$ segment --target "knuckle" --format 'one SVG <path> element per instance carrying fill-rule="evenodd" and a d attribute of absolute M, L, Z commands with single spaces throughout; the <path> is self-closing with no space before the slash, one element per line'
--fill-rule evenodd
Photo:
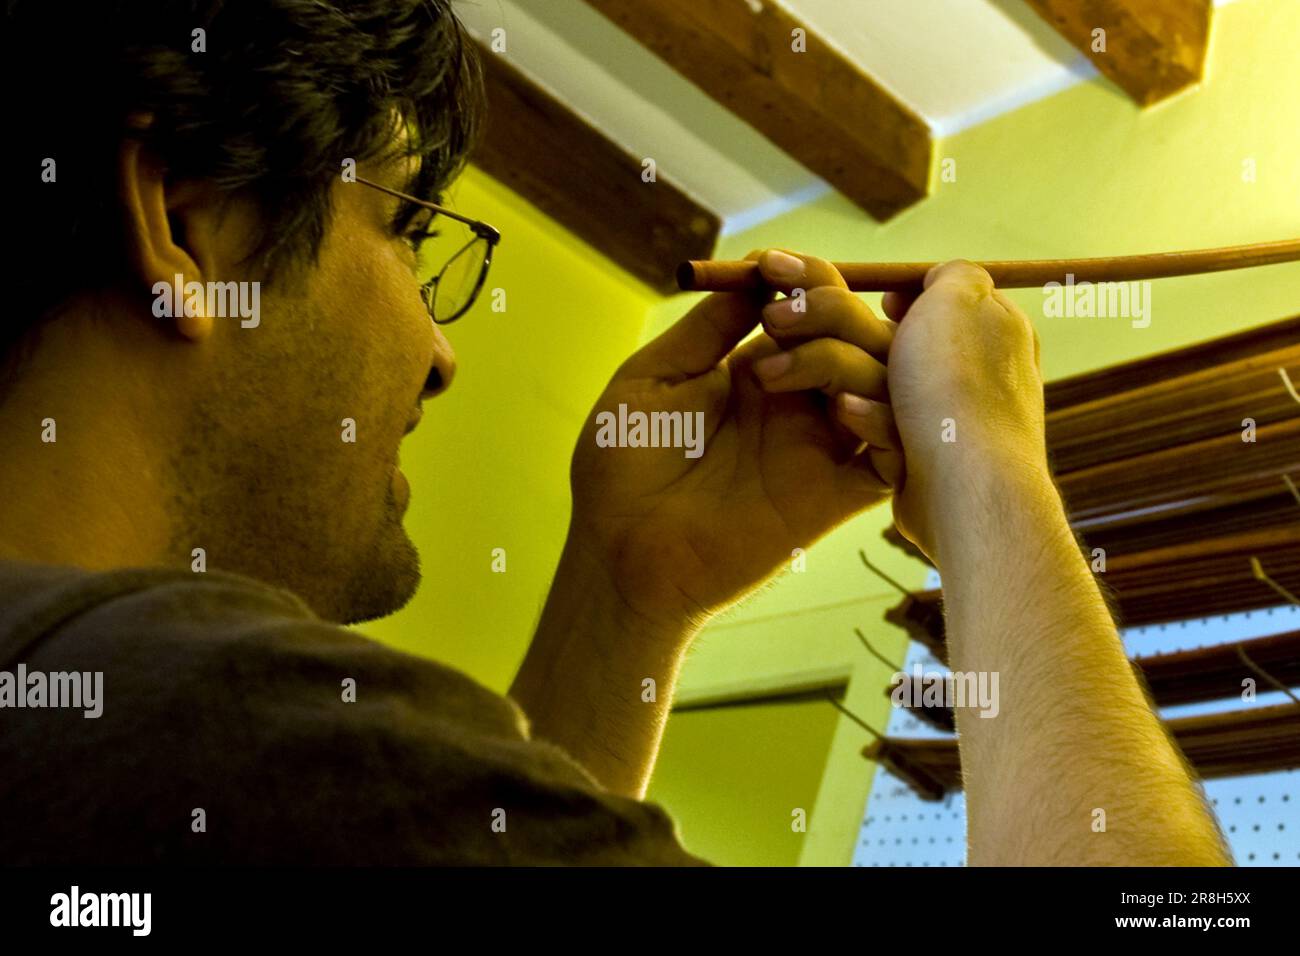
<path fill-rule="evenodd" d="M 805 344 L 794 351 L 802 354 L 796 360 L 808 377 L 820 379 L 829 377 L 843 362 L 837 347 L 837 340 L 829 338 L 819 338 Z"/>
<path fill-rule="evenodd" d="M 971 312 L 976 311 L 984 304 L 988 294 L 976 284 L 959 280 L 940 283 L 936 285 L 941 299 L 946 300 L 954 306 L 964 312 Z"/>
<path fill-rule="evenodd" d="M 820 285 L 807 290 L 806 294 L 809 307 L 821 311 L 835 313 L 849 307 L 849 299 L 857 300 L 849 290 L 834 286 Z"/>
<path fill-rule="evenodd" d="M 860 351 L 842 340 L 834 338 L 821 339 L 823 354 L 827 362 L 839 366 L 849 365 L 857 355 L 861 355 Z"/>
<path fill-rule="evenodd" d="M 940 266 L 936 275 L 936 282 L 947 282 L 984 293 L 991 292 L 994 286 L 991 276 L 984 268 L 968 260 L 956 259 L 945 263 Z"/>
<path fill-rule="evenodd" d="M 1027 314 L 1013 302 L 1002 297 L 992 300 L 997 307 L 995 311 L 1000 319 L 1000 324 L 1006 327 L 1008 331 L 1024 337 L 1026 341 L 1037 341 L 1037 332 Z"/>
<path fill-rule="evenodd" d="M 958 258 L 950 261 L 946 266 L 957 272 L 974 277 L 980 278 L 991 285 L 992 281 L 990 275 L 984 268 L 972 261 Z"/>

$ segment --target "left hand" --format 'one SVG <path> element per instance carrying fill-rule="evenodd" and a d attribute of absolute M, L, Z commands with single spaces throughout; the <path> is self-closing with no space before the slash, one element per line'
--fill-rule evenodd
<path fill-rule="evenodd" d="M 805 548 L 846 519 L 887 497 L 901 470 L 900 445 L 889 408 L 884 363 L 894 332 L 894 322 L 879 318 L 850 291 L 831 263 L 812 257 L 798 256 L 791 271 L 790 255 L 770 251 L 757 258 L 768 283 L 779 291 L 806 290 L 806 312 L 793 310 L 794 298 L 770 303 L 771 294 L 713 294 L 622 364 L 597 402 L 579 440 L 571 468 L 574 509 L 569 545 L 586 555 L 585 567 L 602 566 L 625 607 L 659 629 L 697 625 L 771 576 L 799 548 Z M 689 458 L 682 447 L 599 447 L 596 415 L 602 412 L 617 414 L 621 403 L 631 412 L 703 412 L 705 444 L 701 456 Z M 863 441 L 841 422 L 851 420 L 872 447 L 856 455 Z M 739 344 L 761 319 L 766 333 Z"/>

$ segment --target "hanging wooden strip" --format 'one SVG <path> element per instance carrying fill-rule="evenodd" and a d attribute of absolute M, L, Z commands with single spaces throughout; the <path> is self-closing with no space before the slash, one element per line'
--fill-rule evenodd
<path fill-rule="evenodd" d="M 1111 396 L 1140 389 L 1153 383 L 1189 375 L 1260 354 L 1300 344 L 1300 314 L 1190 345 L 1046 383 L 1044 391 L 1045 405 L 1049 414 L 1063 408 L 1105 399 Z"/>
<path fill-rule="evenodd" d="M 1111 394 L 1100 399 L 1059 409 L 1047 415 L 1046 432 L 1053 470 L 1058 475 L 1228 434 L 1240 435 L 1246 418 L 1262 426 L 1300 416 L 1300 405 L 1289 394 L 1277 371 L 1285 367 L 1300 381 L 1300 333 L 1295 344 L 1215 366 L 1202 371 L 1171 379 L 1156 380 L 1138 389 Z"/>
<path fill-rule="evenodd" d="M 1105 573 L 1097 575 L 1113 601 L 1120 627 L 1132 627 L 1258 609 L 1286 603 L 1274 588 L 1256 578 L 1250 562 L 1253 557 L 1276 584 L 1300 596 L 1300 519 L 1288 525 L 1111 558 L 1107 562 Z M 938 659 L 946 661 L 941 589 L 932 589 L 911 594 L 885 613 L 885 620 L 905 629 L 910 637 L 926 646 Z"/>
<path fill-rule="evenodd" d="M 1130 662 L 1157 706 L 1164 707 L 1235 697 L 1241 694 L 1248 679 L 1260 693 L 1274 688 L 1247 661 L 1285 686 L 1300 685 L 1300 630 L 1281 634 L 1163 654 L 1135 658 Z M 951 732 L 954 728 L 954 714 L 950 707 L 935 703 L 926 704 L 925 690 L 933 688 L 934 676 L 926 673 L 901 672 L 894 682 L 884 688 L 885 695 L 903 701 L 904 708 L 936 728 Z M 896 695 L 895 688 L 904 684 L 909 687 Z"/>
<path fill-rule="evenodd" d="M 1289 703 L 1165 721 L 1165 726 L 1201 780 L 1298 768 L 1300 764 L 1300 706 Z M 913 788 L 922 799 L 940 800 L 946 792 L 961 788 L 961 765 L 956 739 L 883 738 L 868 745 L 862 750 L 863 757 L 880 763 Z"/>

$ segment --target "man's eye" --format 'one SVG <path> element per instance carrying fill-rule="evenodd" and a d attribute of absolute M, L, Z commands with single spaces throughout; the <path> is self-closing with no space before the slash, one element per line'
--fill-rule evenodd
<path fill-rule="evenodd" d="M 414 253 L 418 254 L 423 243 L 429 240 L 438 238 L 441 233 L 437 230 L 429 230 L 422 228 L 408 230 L 403 237 Z"/>

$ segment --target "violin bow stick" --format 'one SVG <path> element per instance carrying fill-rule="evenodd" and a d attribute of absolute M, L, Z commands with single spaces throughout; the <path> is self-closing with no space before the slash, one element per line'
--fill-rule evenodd
<path fill-rule="evenodd" d="M 1098 258 L 1037 260 L 1008 260 L 979 262 L 1000 289 L 1042 287 L 1051 282 L 1126 282 L 1249 268 L 1300 260 L 1300 238 L 1281 241 L 1200 250 Z M 694 260 L 682 263 L 677 272 L 678 284 L 683 291 L 733 292 L 762 289 L 766 285 L 755 261 Z M 933 262 L 902 263 L 834 263 L 851 290 L 859 292 L 919 291 Z"/>

